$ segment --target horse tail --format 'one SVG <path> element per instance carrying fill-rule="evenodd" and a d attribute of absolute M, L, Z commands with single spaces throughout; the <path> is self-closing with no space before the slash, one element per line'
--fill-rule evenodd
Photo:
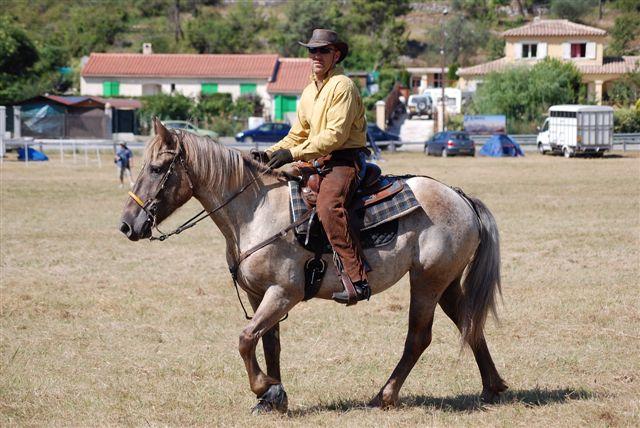
<path fill-rule="evenodd" d="M 495 219 L 487 207 L 478 199 L 467 197 L 478 217 L 480 225 L 480 242 L 472 260 L 468 266 L 466 275 L 462 284 L 463 292 L 463 298 L 461 303 L 462 315 L 461 333 L 463 341 L 473 347 L 478 344 L 483 336 L 484 327 L 489 310 L 497 320 L 496 301 L 496 293 L 501 294 L 500 257 L 499 234 Z"/>

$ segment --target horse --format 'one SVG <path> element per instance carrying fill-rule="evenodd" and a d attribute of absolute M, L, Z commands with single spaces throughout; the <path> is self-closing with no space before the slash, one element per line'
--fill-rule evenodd
<path fill-rule="evenodd" d="M 288 399 L 281 381 L 279 321 L 304 298 L 304 264 L 313 254 L 302 247 L 291 234 L 290 212 L 281 208 L 289 205 L 288 175 L 278 170 L 274 171 L 238 151 L 203 137 L 183 131 L 166 129 L 159 120 L 154 119 L 155 136 L 146 143 L 145 162 L 122 212 L 120 230 L 132 241 L 152 237 L 152 229 L 194 196 L 203 207 L 204 218 L 210 217 L 226 239 L 226 258 L 238 284 L 246 293 L 254 314 L 239 335 L 239 352 L 244 362 L 251 391 L 258 397 L 253 412 L 287 412 Z M 408 272 L 410 277 L 410 301 L 408 331 L 401 358 L 388 380 L 370 402 L 370 406 L 386 408 L 398 405 L 400 389 L 418 359 L 431 342 L 434 312 L 438 303 L 461 333 L 461 343 L 471 348 L 480 372 L 482 384 L 481 400 L 494 403 L 508 387 L 495 367 L 484 336 L 484 326 L 489 313 L 496 315 L 496 297 L 501 292 L 499 235 L 494 217 L 482 202 L 433 179 L 414 175 L 406 181 L 421 206 L 400 219 L 396 238 L 385 246 L 364 250 L 365 258 L 373 268 L 368 277 L 373 297 L 394 285 Z M 337 273 L 328 268 L 316 297 L 326 300 L 343 288 Z M 266 374 L 256 359 L 256 348 L 261 338 L 264 350 Z"/>

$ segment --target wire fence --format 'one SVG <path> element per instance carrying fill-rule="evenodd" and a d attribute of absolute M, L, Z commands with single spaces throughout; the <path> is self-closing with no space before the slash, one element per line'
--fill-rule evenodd
<path fill-rule="evenodd" d="M 101 167 L 105 164 L 112 164 L 120 140 L 98 139 L 38 139 L 28 137 L 24 138 L 3 140 L 4 149 L 9 150 L 23 149 L 27 154 L 29 147 L 38 149 L 43 152 L 47 153 L 50 158 L 58 160 L 62 163 L 78 164 Z M 640 151 L 640 133 L 632 134 L 614 134 L 613 143 L 613 150 L 630 151 Z M 425 142 L 398 142 L 390 141 L 386 147 L 388 151 L 422 152 Z M 250 144 L 239 142 L 230 137 L 220 139 L 225 146 L 245 151 L 255 148 L 264 149 L 272 145 L 273 143 L 254 142 Z M 511 135 L 525 151 L 536 151 L 537 134 L 522 134 L 520 135 Z M 145 141 L 126 142 L 128 146 L 137 156 L 141 156 Z M 471 136 L 479 149 L 490 136 L 475 136 Z M 25 156 L 25 164 L 29 165 L 29 156 Z M 4 156 L 0 155 L 0 162 L 3 162 Z"/>

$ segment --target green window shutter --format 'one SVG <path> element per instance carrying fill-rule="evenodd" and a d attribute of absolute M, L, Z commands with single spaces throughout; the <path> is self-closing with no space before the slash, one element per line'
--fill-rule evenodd
<path fill-rule="evenodd" d="M 296 112 L 297 102 L 297 97 L 295 96 L 284 96 L 283 99 L 283 109 L 284 113 L 292 112 Z"/>
<path fill-rule="evenodd" d="M 241 84 L 240 85 L 240 93 L 241 95 L 248 94 L 256 93 L 257 88 L 257 84 L 253 83 L 243 83 Z"/>
<path fill-rule="evenodd" d="M 201 91 L 202 95 L 206 95 L 213 94 L 218 92 L 218 84 L 216 83 L 202 83 L 201 86 Z"/>
<path fill-rule="evenodd" d="M 285 114 L 291 112 L 295 112 L 297 104 L 297 97 L 293 96 L 281 95 L 280 94 L 275 96 L 275 120 L 282 120 L 285 118 Z"/>
<path fill-rule="evenodd" d="M 103 96 L 108 97 L 114 96 L 118 96 L 119 94 L 119 82 L 115 81 L 106 81 L 104 82 L 103 83 Z"/>
<path fill-rule="evenodd" d="M 276 95 L 275 98 L 275 120 L 282 120 L 283 118 L 282 104 L 282 100 L 283 96 L 281 95 Z"/>

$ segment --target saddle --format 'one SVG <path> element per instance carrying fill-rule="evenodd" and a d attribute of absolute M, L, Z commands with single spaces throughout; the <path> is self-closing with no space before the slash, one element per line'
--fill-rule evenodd
<path fill-rule="evenodd" d="M 351 212 L 350 219 L 352 230 L 361 232 L 354 238 L 359 239 L 362 248 L 382 247 L 396 238 L 398 227 L 398 218 L 417 208 L 418 204 L 409 187 L 404 185 L 404 181 L 391 177 L 383 176 L 379 167 L 374 164 L 362 162 L 359 177 L 359 186 L 355 195 L 347 208 Z M 333 252 L 322 226 L 315 213 L 318 194 L 325 170 L 307 162 L 297 162 L 294 166 L 293 174 L 302 178 L 300 182 L 290 181 L 292 215 L 294 220 L 311 210 L 310 220 L 295 229 L 297 241 L 306 249 L 314 253 L 314 257 L 305 263 L 305 300 L 313 298 L 319 289 L 326 270 L 326 265 L 321 255 Z M 334 260 L 340 277 L 346 288 L 350 280 L 341 270 L 341 261 L 334 253 Z"/>

